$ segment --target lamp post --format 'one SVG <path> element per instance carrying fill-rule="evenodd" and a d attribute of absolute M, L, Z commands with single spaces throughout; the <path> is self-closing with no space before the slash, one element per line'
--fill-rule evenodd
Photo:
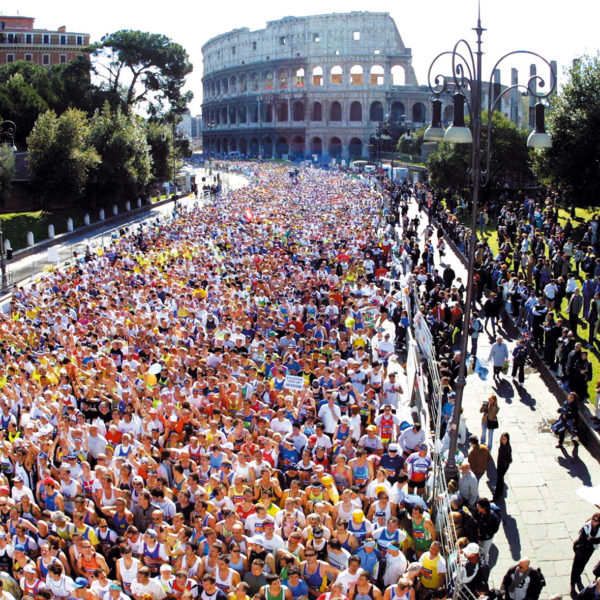
<path fill-rule="evenodd" d="M 8 287 L 8 282 L 6 265 L 5 248 L 2 226 L 2 221 L 0 218 L 0 270 L 1 274 L 0 285 L 0 289 L 1 293 L 5 293 Z M 17 151 L 14 141 L 16 130 L 16 126 L 14 122 L 9 120 L 4 120 L 0 125 L 0 140 L 5 141 L 13 152 Z"/>
<path fill-rule="evenodd" d="M 477 216 L 480 188 L 488 184 L 490 177 L 490 161 L 492 130 L 492 115 L 504 95 L 514 89 L 520 90 L 523 95 L 531 95 L 537 98 L 535 127 L 526 144 L 537 149 L 551 147 L 551 141 L 544 127 L 544 106 L 541 101 L 548 98 L 556 88 L 556 75 L 550 63 L 536 52 L 520 50 L 510 52 L 504 55 L 495 63 L 485 84 L 482 78 L 482 35 L 485 30 L 481 24 L 479 2 L 477 24 L 474 29 L 477 38 L 475 50 L 465 39 L 460 39 L 451 50 L 440 53 L 431 63 L 428 75 L 428 83 L 433 96 L 433 116 L 431 125 L 424 134 L 424 141 L 441 141 L 472 144 L 469 174 L 472 187 L 471 231 L 468 246 L 468 267 L 466 293 L 462 329 L 459 370 L 456 385 L 456 398 L 451 427 L 446 474 L 447 479 L 457 477 L 456 454 L 459 422 L 466 379 L 468 336 L 472 302 L 475 259 L 475 249 L 477 242 Z M 531 76 L 526 85 L 514 84 L 494 95 L 493 73 L 506 58 L 526 54 L 544 62 L 550 71 L 548 91 L 539 93 L 538 88 L 546 88 L 546 83 L 540 75 Z M 452 125 L 444 132 L 441 122 L 441 95 L 453 91 L 454 112 Z M 439 74 L 432 76 L 436 63 L 443 58 L 451 58 L 452 71 L 450 76 Z M 487 85 L 487 103 L 488 119 L 486 124 L 482 124 L 482 94 L 484 85 Z M 471 118 L 469 128 L 464 123 L 464 105 L 466 104 Z M 482 150 L 481 137 L 483 126 L 487 132 L 486 150 Z"/>

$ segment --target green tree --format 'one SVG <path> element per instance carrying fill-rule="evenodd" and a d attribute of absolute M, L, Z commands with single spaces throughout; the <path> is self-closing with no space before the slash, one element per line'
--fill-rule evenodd
<path fill-rule="evenodd" d="M 143 120 L 135 115 L 123 113 L 119 107 L 115 112 L 106 103 L 102 110 L 96 111 L 91 120 L 91 131 L 92 141 L 101 159 L 90 180 L 90 191 L 97 199 L 114 201 L 124 197 L 131 198 L 139 194 L 149 183 L 152 171 L 152 161 Z"/>
<path fill-rule="evenodd" d="M 27 83 L 21 73 L 14 73 L 8 79 L 4 85 L 0 85 L 0 113 L 4 118 L 15 122 L 16 126 L 15 143 L 19 146 L 23 145 L 27 136 L 31 131 L 39 115 L 48 110 L 48 104 L 31 84 Z"/>
<path fill-rule="evenodd" d="M 4 202 L 7 193 L 10 188 L 15 172 L 15 156 L 12 147 L 6 144 L 0 144 L 0 202 Z"/>
<path fill-rule="evenodd" d="M 423 143 L 424 130 L 422 129 L 408 134 L 408 132 L 403 134 L 398 141 L 397 147 L 397 151 L 401 153 L 417 156 L 421 155 L 421 147 Z"/>
<path fill-rule="evenodd" d="M 172 128 L 167 125 L 155 122 L 147 122 L 146 127 L 146 134 L 152 160 L 152 178 L 154 182 L 160 182 L 168 180 L 172 176 L 173 160 L 173 141 Z"/>
<path fill-rule="evenodd" d="M 563 201 L 569 206 L 597 206 L 600 193 L 600 139 L 596 134 L 600 125 L 600 57 L 583 57 L 570 70 L 561 94 L 553 99 L 548 122 L 550 132 L 552 136 L 552 148 L 535 151 L 534 169 L 540 181 L 561 191 Z"/>
<path fill-rule="evenodd" d="M 527 144 L 528 131 L 518 129 L 511 121 L 498 112 L 494 112 L 492 118 L 492 136 L 490 158 L 490 186 L 501 187 L 507 184 L 512 187 L 519 187 L 536 179 L 531 168 L 531 158 Z M 454 191 L 463 191 L 470 186 L 468 173 L 470 166 L 471 144 L 454 144 L 440 143 L 437 148 L 428 158 L 427 165 L 432 185 L 437 190 L 450 189 Z M 484 159 L 487 151 L 487 111 L 483 112 L 482 119 L 483 124 L 481 146 L 484 152 Z"/>
<path fill-rule="evenodd" d="M 91 170 L 98 165 L 100 158 L 91 144 L 91 131 L 88 117 L 84 112 L 76 109 L 68 109 L 59 118 L 53 110 L 40 115 L 27 141 L 29 152 L 29 162 L 31 173 L 31 187 L 39 199 L 42 208 L 46 208 L 52 204 L 72 206 L 82 198 Z"/>
<path fill-rule="evenodd" d="M 93 65 L 94 72 L 104 80 L 105 89 L 114 95 L 121 94 L 124 109 L 128 111 L 134 106 L 143 105 L 151 116 L 163 117 L 169 113 L 180 114 L 185 111 L 186 107 L 192 96 L 191 92 L 183 92 L 186 76 L 191 73 L 193 68 L 183 47 L 164 35 L 132 30 L 120 30 L 103 38 L 95 47 Z"/>

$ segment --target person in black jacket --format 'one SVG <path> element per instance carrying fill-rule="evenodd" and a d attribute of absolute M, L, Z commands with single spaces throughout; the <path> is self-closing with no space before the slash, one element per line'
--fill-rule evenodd
<path fill-rule="evenodd" d="M 570 579 L 571 591 L 572 595 L 575 591 L 576 586 L 579 592 L 584 588 L 581 578 L 584 569 L 595 550 L 600 544 L 600 512 L 597 512 L 586 522 L 580 530 L 577 538 L 573 544 L 574 555 Z M 600 570 L 600 561 L 594 568 L 594 574 L 597 576 Z"/>
<path fill-rule="evenodd" d="M 492 328 L 492 333 L 494 337 L 496 334 L 496 322 L 499 317 L 502 304 L 501 300 L 493 291 L 490 296 L 483 306 L 485 315 L 484 328 L 487 331 L 488 320 L 491 320 Z"/>
<path fill-rule="evenodd" d="M 528 558 L 522 558 L 517 564 L 508 570 L 503 579 L 501 589 L 504 594 L 505 600 L 538 600 L 542 589 L 542 581 L 538 570 L 532 569 Z"/>
<path fill-rule="evenodd" d="M 493 498 L 493 502 L 497 502 L 504 497 L 505 482 L 504 479 L 509 467 L 512 462 L 512 449 L 510 443 L 510 436 L 508 432 L 504 432 L 500 437 L 500 444 L 498 449 L 497 464 L 497 472 L 496 483 Z"/>
<path fill-rule="evenodd" d="M 555 446 L 562 449 L 565 436 L 567 431 L 570 433 L 575 449 L 578 447 L 577 430 L 577 420 L 578 416 L 577 399 L 577 395 L 574 393 L 569 393 L 567 398 L 558 410 L 560 417 L 558 423 L 565 425 L 562 427 L 556 427 L 555 433 L 558 433 L 559 437 L 559 443 Z M 556 424 L 552 426 L 554 430 Z"/>
<path fill-rule="evenodd" d="M 589 585 L 582 590 L 577 597 L 577 600 L 595 600 L 600 593 L 600 576 L 595 582 Z"/>

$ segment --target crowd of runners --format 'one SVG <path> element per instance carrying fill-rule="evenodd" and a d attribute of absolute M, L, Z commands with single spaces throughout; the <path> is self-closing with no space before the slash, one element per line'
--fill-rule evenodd
<path fill-rule="evenodd" d="M 434 523 L 427 482 L 432 470 L 430 433 L 413 419 L 396 352 L 403 346 L 409 321 L 393 278 L 408 267 L 410 286 L 432 279 L 428 234 L 421 240 L 414 222 L 404 223 L 405 240 L 398 244 L 383 195 L 370 180 L 308 168 L 291 177 L 285 167 L 254 164 L 249 185 L 181 212 L 174 220 L 127 233 L 102 250 L 88 252 L 70 265 L 47 274 L 42 282 L 15 291 L 8 313 L 0 317 L 0 389 L 0 560 L 5 592 L 41 600 L 55 598 L 155 600 L 198 597 L 204 600 L 424 600 L 445 598 L 449 591 L 444 554 Z M 485 559 L 498 520 L 489 499 L 467 497 L 465 490 L 481 447 L 476 439 L 461 474 L 462 489 L 451 488 L 457 530 L 461 531 L 460 582 L 476 593 L 488 593 Z M 504 582 L 508 599 L 519 600 L 523 585 L 535 600 L 536 572 L 525 559 Z M 447 295 L 460 308 L 463 284 L 450 280 Z M 396 208 L 407 202 L 411 190 L 406 186 L 391 190 Z M 445 399 L 452 396 L 450 372 Z"/>

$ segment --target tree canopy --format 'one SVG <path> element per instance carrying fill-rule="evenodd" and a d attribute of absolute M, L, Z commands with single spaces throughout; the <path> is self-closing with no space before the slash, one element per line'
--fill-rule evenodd
<path fill-rule="evenodd" d="M 527 147 L 527 131 L 518 129 L 512 121 L 495 111 L 492 116 L 492 136 L 490 162 L 490 184 L 497 187 L 501 187 L 507 184 L 512 187 L 521 186 L 532 181 L 534 177 L 531 167 L 530 153 Z M 471 144 L 454 144 L 440 143 L 437 148 L 429 157 L 427 162 L 432 186 L 438 190 L 450 189 L 454 191 L 464 191 L 469 185 L 469 175 L 471 148 Z M 487 149 L 487 128 L 485 125 L 482 129 L 482 149 Z M 487 111 L 483 111 L 482 122 L 487 125 Z"/>
<path fill-rule="evenodd" d="M 596 133 L 600 125 L 600 57 L 583 57 L 570 69 L 567 81 L 560 95 L 553 100 L 548 121 L 549 128 L 552 138 L 552 148 L 535 152 L 534 169 L 540 181 L 561 191 L 564 202 L 573 205 L 586 206 L 597 205 L 600 194 L 600 138 Z"/>
<path fill-rule="evenodd" d="M 105 88 L 108 92 L 121 95 L 124 109 L 128 110 L 135 105 L 143 105 L 151 117 L 163 117 L 170 114 L 181 114 L 192 97 L 191 92 L 182 92 L 186 77 L 193 68 L 183 47 L 164 35 L 132 30 L 120 30 L 103 38 L 95 47 L 93 65 L 94 72 L 103 79 Z"/>

